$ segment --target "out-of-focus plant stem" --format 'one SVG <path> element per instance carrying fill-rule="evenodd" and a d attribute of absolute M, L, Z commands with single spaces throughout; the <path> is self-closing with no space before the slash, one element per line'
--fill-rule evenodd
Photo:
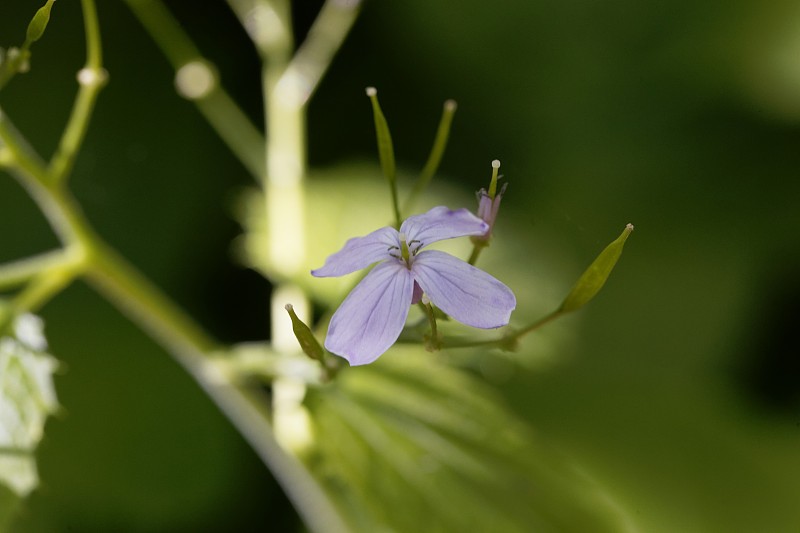
<path fill-rule="evenodd" d="M 91 115 L 98 96 L 107 79 L 107 74 L 102 67 L 102 50 L 100 40 L 100 32 L 94 0 L 82 0 L 87 56 L 85 66 L 78 74 L 79 90 L 67 125 L 63 133 L 57 150 L 50 164 L 48 171 L 49 179 L 56 184 L 60 183 L 67 179 L 86 133 Z"/>
<path fill-rule="evenodd" d="M 92 112 L 94 100 L 103 82 L 99 35 L 94 0 L 82 0 L 87 41 L 87 66 L 78 74 L 81 85 L 91 85 L 92 91 L 79 93 L 58 152 L 48 168 L 0 109 L 0 165 L 16 177 L 40 207 L 64 246 L 65 260 L 53 254 L 20 261 L 0 268 L 1 281 L 5 284 L 27 283 L 12 302 L 12 311 L 20 312 L 41 306 L 80 274 L 94 287 L 155 340 L 165 347 L 198 383 L 255 450 L 282 486 L 309 528 L 314 531 L 346 531 L 343 522 L 322 489 L 297 457 L 287 452 L 279 445 L 270 423 L 270 415 L 263 398 L 255 397 L 253 391 L 239 383 L 239 374 L 233 375 L 226 365 L 218 365 L 218 346 L 193 320 L 101 239 L 91 227 L 65 186 L 65 178 L 79 149 Z M 302 130 L 295 129 L 291 135 L 295 155 L 305 156 Z M 293 113 L 292 120 L 302 126 L 303 113 Z M 302 177 L 302 166 L 297 176 Z"/>
<path fill-rule="evenodd" d="M 193 95 L 182 93 L 184 97 L 191 99 L 197 106 L 199 110 L 229 148 L 254 178 L 260 180 L 264 174 L 264 137 L 222 86 L 211 63 L 207 61 L 165 5 L 160 0 L 125 0 L 128 6 L 165 55 L 177 73 L 188 65 L 204 65 L 211 77 L 208 90 Z"/>

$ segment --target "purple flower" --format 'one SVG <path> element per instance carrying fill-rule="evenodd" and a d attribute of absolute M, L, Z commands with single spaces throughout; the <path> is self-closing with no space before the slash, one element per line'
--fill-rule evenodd
<path fill-rule="evenodd" d="M 352 365 L 366 364 L 375 360 L 395 343 L 403 328 L 411 305 L 419 300 L 424 292 L 430 301 L 451 317 L 469 326 L 488 329 L 506 325 L 516 304 L 515 296 L 508 287 L 485 272 L 444 252 L 432 250 L 419 251 L 433 242 L 457 237 L 484 235 L 489 225 L 465 209 L 453 210 L 439 206 L 424 214 L 410 217 L 401 226 L 399 232 L 391 227 L 384 227 L 365 236 L 350 239 L 340 251 L 328 257 L 323 267 L 312 271 L 312 275 L 319 277 L 341 276 L 379 262 L 351 292 L 332 317 L 325 344 L 327 350 L 343 357 Z"/>

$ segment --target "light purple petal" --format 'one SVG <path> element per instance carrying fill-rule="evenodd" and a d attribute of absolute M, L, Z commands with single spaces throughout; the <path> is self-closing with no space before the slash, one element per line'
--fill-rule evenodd
<path fill-rule="evenodd" d="M 394 344 L 403 329 L 411 304 L 414 282 L 411 272 L 401 262 L 392 260 L 377 265 L 350 293 L 332 317 L 325 343 L 326 350 L 346 358 L 351 365 L 362 365 L 374 361 Z"/>
<path fill-rule="evenodd" d="M 415 278 L 429 298 L 436 306 L 456 320 L 472 327 L 488 329 L 506 325 L 516 304 L 515 296 L 509 288 L 495 278 L 481 270 L 444 252 L 431 250 L 419 253 L 412 266 L 412 272 Z"/>
<path fill-rule="evenodd" d="M 331 255 L 327 258 L 324 266 L 311 271 L 312 275 L 318 277 L 333 277 L 342 276 L 367 267 L 373 263 L 389 258 L 390 248 L 399 246 L 398 232 L 393 228 L 385 227 L 374 231 L 366 236 L 349 239 L 341 250 Z"/>
<path fill-rule="evenodd" d="M 416 247 L 411 241 L 418 241 L 424 246 L 437 241 L 463 236 L 476 235 L 484 235 L 490 227 L 486 223 L 464 208 L 456 210 L 451 210 L 443 206 L 438 206 L 423 214 L 410 217 L 401 225 L 400 232 L 405 234 L 409 246 L 412 250 Z"/>

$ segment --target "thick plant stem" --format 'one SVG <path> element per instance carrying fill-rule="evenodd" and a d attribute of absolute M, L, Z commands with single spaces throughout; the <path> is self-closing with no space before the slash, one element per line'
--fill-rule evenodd
<path fill-rule="evenodd" d="M 0 265 L 0 291 L 10 289 L 26 283 L 36 276 L 48 271 L 62 268 L 74 260 L 72 256 L 67 250 L 58 250 L 44 253 L 34 256 Z"/>
<path fill-rule="evenodd" d="M 315 531 L 345 532 L 345 528 L 315 481 L 302 463 L 279 445 L 271 425 L 263 398 L 256 398 L 245 386 L 234 383 L 232 377 L 210 357 L 216 345 L 195 324 L 134 269 L 107 247 L 96 244 L 86 280 L 175 357 L 176 361 L 192 376 L 255 451 L 276 478 L 311 529 Z"/>

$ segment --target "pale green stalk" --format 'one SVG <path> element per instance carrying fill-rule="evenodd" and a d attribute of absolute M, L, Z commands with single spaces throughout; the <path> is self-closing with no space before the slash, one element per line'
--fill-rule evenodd
<path fill-rule="evenodd" d="M 161 0 L 126 0 L 128 6 L 146 30 L 159 46 L 177 73 L 176 82 L 180 79 L 180 74 L 186 67 L 195 66 L 206 69 L 209 84 L 205 89 L 195 92 L 180 91 L 183 96 L 195 102 L 199 110 L 229 148 L 254 178 L 261 179 L 264 173 L 264 141 L 263 136 L 241 109 L 222 87 L 216 75 L 216 70 L 210 62 L 203 58 L 200 52 Z"/>
<path fill-rule="evenodd" d="M 102 67 L 102 57 L 99 27 L 95 5 L 93 0 L 82 0 L 86 41 L 87 56 L 85 67 L 78 73 L 79 89 L 69 120 L 60 140 L 59 146 L 49 166 L 48 177 L 53 183 L 59 183 L 66 180 L 72 168 L 80 146 L 85 136 L 93 109 L 98 95 L 107 79 L 107 74 Z"/>
<path fill-rule="evenodd" d="M 58 269 L 64 266 L 72 260 L 70 254 L 65 250 L 58 250 L 44 253 L 34 256 L 0 265 L 0 291 L 11 289 L 28 282 L 34 277 L 44 272 L 54 269 Z"/>
<path fill-rule="evenodd" d="M 346 8 L 343 2 L 327 2 L 298 53 L 293 55 L 294 43 L 290 4 L 287 0 L 228 0 L 248 32 L 262 60 L 261 74 L 266 137 L 265 152 L 265 174 L 262 180 L 266 209 L 268 259 L 270 268 L 280 280 L 291 280 L 302 273 L 306 266 L 305 193 L 304 180 L 307 172 L 306 109 L 307 102 L 351 26 L 357 12 L 356 8 Z M 274 428 L 280 443 L 295 454 L 302 454 L 312 441 L 309 416 L 302 403 L 306 385 L 299 380 L 286 376 L 277 378 L 272 382 Z M 277 353 L 292 357 L 299 351 L 289 316 L 281 311 L 286 304 L 292 304 L 299 320 L 309 322 L 310 306 L 306 295 L 290 281 L 285 281 L 274 288 L 271 302 L 272 316 L 271 332 L 272 346 Z M 344 531 L 345 527 L 335 508 L 317 484 L 316 490 L 308 494 L 314 497 L 315 508 L 310 510 L 300 501 L 293 500 L 309 528 L 316 531 Z"/>
<path fill-rule="evenodd" d="M 441 344 L 442 348 L 458 348 L 477 347 L 498 348 L 513 351 L 522 337 L 542 327 L 548 323 L 560 317 L 565 313 L 560 310 L 556 310 L 532 323 L 524 328 L 511 330 L 506 334 L 498 338 L 484 340 L 457 338 L 442 339 Z"/>
<path fill-rule="evenodd" d="M 410 213 L 417 199 L 427 187 L 437 171 L 447 145 L 452 122 L 457 106 L 456 100 L 448 100 L 444 103 L 441 119 L 434 140 L 431 151 L 425 164 L 403 208 L 403 213 Z"/>
<path fill-rule="evenodd" d="M 294 92 L 293 97 L 299 100 L 304 104 L 310 99 L 353 25 L 359 13 L 361 5 L 361 0 L 326 0 L 309 31 L 307 36 L 294 55 L 282 76 L 284 82 L 291 86 Z"/>

